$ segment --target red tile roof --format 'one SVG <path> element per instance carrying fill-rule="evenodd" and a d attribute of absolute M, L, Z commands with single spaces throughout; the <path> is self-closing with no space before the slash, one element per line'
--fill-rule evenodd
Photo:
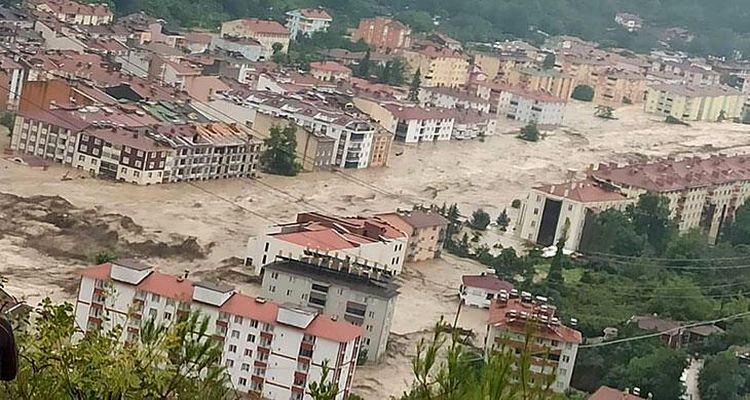
<path fill-rule="evenodd" d="M 595 181 L 585 180 L 584 181 L 558 184 L 549 184 L 533 188 L 546 193 L 584 203 L 616 201 L 626 200 L 627 198 L 624 194 L 610 190 L 606 190 L 599 186 Z"/>
<path fill-rule="evenodd" d="M 330 316 L 321 314 L 318 314 L 304 331 L 308 334 L 341 343 L 345 343 L 353 340 L 363 335 L 363 329 L 359 327 L 346 322 L 332 320 Z"/>
<path fill-rule="evenodd" d="M 381 214 L 384 216 L 389 216 L 393 215 L 397 217 L 413 228 L 418 229 L 426 228 L 436 226 L 448 226 L 449 221 L 437 212 L 429 212 L 417 210 L 411 210 L 413 211 L 405 212 L 391 213 Z"/>
<path fill-rule="evenodd" d="M 355 247 L 355 245 L 333 229 L 321 226 L 317 227 L 309 226 L 306 230 L 297 232 L 276 234 L 272 237 L 308 248 L 324 251 L 342 250 Z"/>
<path fill-rule="evenodd" d="M 24 118 L 47 123 L 68 129 L 74 132 L 80 131 L 87 127 L 90 123 L 74 116 L 70 111 L 61 109 L 51 110 L 45 110 L 35 107 L 29 110 L 19 111 L 18 115 Z"/>
<path fill-rule="evenodd" d="M 271 20 L 262 20 L 254 18 L 243 19 L 243 24 L 245 28 L 257 34 L 279 35 L 288 36 L 290 33 L 288 29 L 279 23 L 275 21 Z"/>
<path fill-rule="evenodd" d="M 441 119 L 451 119 L 455 118 L 454 112 L 453 110 L 436 107 L 426 108 L 415 106 L 402 105 L 393 103 L 388 103 L 383 106 L 398 119 L 405 120 L 418 120 Z"/>
<path fill-rule="evenodd" d="M 645 400 L 644 398 L 640 397 L 630 394 L 626 394 L 624 391 L 605 386 L 601 386 L 588 400 Z"/>
<path fill-rule="evenodd" d="M 84 4 L 66 0 L 46 0 L 36 3 L 39 4 L 45 4 L 56 13 L 59 13 L 71 15 L 92 15 L 101 17 L 106 16 L 110 16 L 113 14 L 105 4 Z"/>
<path fill-rule="evenodd" d="M 310 70 L 317 70 L 334 72 L 347 73 L 352 73 L 351 69 L 339 63 L 332 61 L 323 61 L 319 62 L 314 62 L 310 63 Z"/>
<path fill-rule="evenodd" d="M 150 293 L 154 293 L 162 296 L 181 301 L 192 302 L 193 292 L 193 282 L 176 276 L 164 274 L 157 271 L 153 271 L 140 283 L 137 286 L 138 290 Z"/>
<path fill-rule="evenodd" d="M 314 19 L 332 20 L 333 19 L 329 13 L 322 9 L 300 9 L 300 14 L 307 18 Z"/>
<path fill-rule="evenodd" d="M 251 318 L 266 323 L 275 324 L 279 308 L 278 304 L 249 296 L 239 293 L 235 293 L 220 307 L 220 311 L 246 318 Z"/>
<path fill-rule="evenodd" d="M 462 282 L 464 286 L 485 289 L 494 292 L 498 292 L 502 290 L 510 291 L 515 287 L 510 283 L 501 279 L 495 275 L 489 274 L 484 274 L 482 275 L 466 275 L 462 276 Z"/>
<path fill-rule="evenodd" d="M 512 318 L 506 314 L 510 311 L 525 312 L 532 314 L 536 312 L 536 305 L 522 303 L 521 299 L 513 298 L 504 303 L 497 301 L 493 301 L 490 306 L 488 323 L 503 331 L 508 331 L 524 335 L 528 331 L 525 324 L 534 323 L 533 336 L 567 343 L 582 344 L 582 336 L 581 332 L 563 325 L 544 324 L 540 322 L 533 322 L 516 317 Z"/>
<path fill-rule="evenodd" d="M 707 187 L 725 184 L 740 181 L 750 180 L 750 157 L 743 155 L 729 157 L 715 155 L 709 158 L 686 158 L 679 161 L 669 160 L 646 164 L 635 164 L 623 166 L 599 164 L 599 168 L 591 172 L 595 180 L 611 182 L 617 185 L 623 184 L 655 192 L 667 192 L 683 190 L 688 188 Z"/>
<path fill-rule="evenodd" d="M 81 276 L 99 280 L 109 280 L 110 276 L 112 264 L 110 263 L 105 263 L 97 265 L 88 267 L 84 269 L 80 272 Z"/>

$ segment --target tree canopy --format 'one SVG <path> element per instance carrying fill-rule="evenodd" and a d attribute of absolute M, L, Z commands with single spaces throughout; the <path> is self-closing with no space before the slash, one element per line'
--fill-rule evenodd
<path fill-rule="evenodd" d="M 297 143 L 295 133 L 297 128 L 292 123 L 284 127 L 276 126 L 271 127 L 269 137 L 264 140 L 265 149 L 260 158 L 260 164 L 265 171 L 272 174 L 291 176 L 297 175 L 301 168 L 296 156 L 296 149 Z"/>

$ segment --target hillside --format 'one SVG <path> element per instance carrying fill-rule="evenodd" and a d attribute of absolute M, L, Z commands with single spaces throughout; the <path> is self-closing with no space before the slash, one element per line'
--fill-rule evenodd
<path fill-rule="evenodd" d="M 597 41 L 610 46 L 626 47 L 642 51 L 657 45 L 660 28 L 681 27 L 688 29 L 696 38 L 689 43 L 673 43 L 674 47 L 699 54 L 731 55 L 734 48 L 750 55 L 750 25 L 746 23 L 750 15 L 746 0 L 724 0 L 718 8 L 716 2 L 704 0 L 633 0 L 627 2 L 615 0 L 377 0 L 192 0 L 114 0 L 119 15 L 141 10 L 174 23 L 187 26 L 214 27 L 222 20 L 247 16 L 282 19 L 284 11 L 298 7 L 322 6 L 333 11 L 338 31 L 348 26 L 354 26 L 359 18 L 377 14 L 391 14 L 408 23 L 417 31 L 431 30 L 436 27 L 433 21 L 438 21 L 438 29 L 465 41 L 491 41 L 510 36 L 524 37 L 534 40 L 543 37 L 534 31 L 540 30 L 551 35 L 570 34 Z M 637 33 L 630 33 L 618 28 L 613 19 L 617 11 L 631 12 L 644 18 L 647 28 Z"/>

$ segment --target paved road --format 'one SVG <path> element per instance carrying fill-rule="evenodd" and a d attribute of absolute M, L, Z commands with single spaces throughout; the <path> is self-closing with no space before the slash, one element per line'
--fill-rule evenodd
<path fill-rule="evenodd" d="M 703 366 L 703 360 L 691 359 L 688 367 L 683 371 L 682 380 L 686 387 L 685 395 L 683 397 L 684 400 L 700 400 L 700 397 L 698 389 L 698 378 L 700 371 Z"/>

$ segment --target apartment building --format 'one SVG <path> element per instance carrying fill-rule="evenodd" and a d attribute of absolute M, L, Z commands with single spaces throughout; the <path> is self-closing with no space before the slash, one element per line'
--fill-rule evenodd
<path fill-rule="evenodd" d="M 533 68 L 519 68 L 521 69 L 512 70 L 504 81 L 513 86 L 520 87 L 527 90 L 537 92 L 544 92 L 556 97 L 563 99 L 569 99 L 575 86 L 573 77 L 553 70 L 544 70 Z"/>
<path fill-rule="evenodd" d="M 10 147 L 12 150 L 36 156 L 40 158 L 68 165 L 72 165 L 77 148 L 77 142 L 80 132 L 90 125 L 87 122 L 72 116 L 65 110 L 55 110 L 45 111 L 36 109 L 17 113 L 12 131 Z"/>
<path fill-rule="evenodd" d="M 212 50 L 220 49 L 232 53 L 238 54 L 250 61 L 257 61 L 264 57 L 264 49 L 261 43 L 255 39 L 247 37 L 220 37 L 216 36 L 212 38 L 209 48 Z"/>
<path fill-rule="evenodd" d="M 626 29 L 630 32 L 634 32 L 640 30 L 643 26 L 643 21 L 641 17 L 637 15 L 623 12 L 618 12 L 620 13 L 616 13 L 614 20 L 618 24 Z"/>
<path fill-rule="evenodd" d="M 469 63 L 468 58 L 462 51 L 451 50 L 447 48 L 439 48 L 431 46 L 427 46 L 419 49 L 402 50 L 401 53 L 408 65 L 409 73 L 413 74 L 419 69 L 421 76 L 421 87 L 459 87 L 467 84 L 469 77 Z"/>
<path fill-rule="evenodd" d="M 335 149 L 335 140 L 319 132 L 312 132 L 298 125 L 292 120 L 267 114 L 261 113 L 257 114 L 253 123 L 253 131 L 257 132 L 262 139 L 270 136 L 270 131 L 274 126 L 285 127 L 291 124 L 296 127 L 295 133 L 297 144 L 295 153 L 298 161 L 302 166 L 302 171 L 313 171 L 330 170 L 332 167 L 332 160 Z M 374 166 L 371 162 L 370 166 Z"/>
<path fill-rule="evenodd" d="M 490 113 L 490 103 L 489 101 L 470 92 L 446 87 L 432 87 L 420 89 L 419 98 L 420 104 L 427 106 L 437 107 L 449 109 L 456 109 L 473 110 L 485 113 Z"/>
<path fill-rule="evenodd" d="M 300 306 L 310 307 L 322 313 L 363 328 L 363 335 L 360 345 L 360 357 L 369 362 L 378 362 L 385 353 L 398 294 L 398 287 L 386 272 L 375 269 L 370 265 L 361 264 L 313 253 L 300 260 L 279 257 L 275 262 L 266 266 L 262 284 L 264 297 L 281 304 L 296 304 Z"/>
<path fill-rule="evenodd" d="M 595 92 L 593 102 L 598 105 L 603 105 L 615 107 L 625 104 L 640 104 L 644 102 L 649 81 L 646 77 L 640 74 L 632 72 L 624 71 L 607 70 L 600 74 L 599 80 L 595 82 L 593 87 Z"/>
<path fill-rule="evenodd" d="M 298 259 L 311 251 L 331 254 L 338 258 L 347 258 L 364 262 L 394 274 L 399 274 L 407 257 L 408 235 L 396 227 L 387 220 L 376 217 L 340 217 L 311 213 L 298 214 L 295 222 L 273 226 L 264 234 L 249 238 L 247 246 L 245 265 L 251 267 L 253 275 L 261 275 L 264 267 L 273 262 L 278 255 Z"/>
<path fill-rule="evenodd" d="M 308 37 L 315 33 L 322 32 L 326 32 L 333 20 L 332 16 L 323 9 L 317 8 L 315 9 L 299 9 L 290 11 L 286 13 L 287 18 L 286 25 L 290 32 L 290 38 L 294 40 L 301 35 Z"/>
<path fill-rule="evenodd" d="M 471 110 L 456 110 L 454 123 L 451 137 L 458 140 L 471 139 L 492 135 L 495 133 L 497 125 L 497 119 L 494 114 Z"/>
<path fill-rule="evenodd" d="M 514 288 L 513 284 L 499 278 L 496 274 L 494 269 L 491 269 L 478 275 L 466 275 L 462 276 L 462 283 L 459 289 L 459 298 L 464 305 L 485 308 L 489 308 L 494 299 L 498 299 L 501 292 L 508 293 Z"/>
<path fill-rule="evenodd" d="M 515 354 L 525 351 L 530 353 L 529 384 L 544 388 L 548 380 L 553 379 L 550 389 L 557 393 L 562 393 L 569 389 L 578 349 L 582 341 L 582 333 L 565 325 L 555 315 L 556 307 L 547 303 L 547 299 L 541 296 L 533 297 L 530 293 L 521 292 L 519 297 L 517 290 L 501 292 L 498 299 L 492 301 L 490 306 L 485 349 L 487 356 L 496 351 L 503 351 Z M 527 335 L 532 336 L 527 341 Z"/>
<path fill-rule="evenodd" d="M 696 157 L 679 160 L 669 159 L 653 163 L 624 165 L 610 164 L 601 164 L 590 170 L 586 181 L 556 185 L 545 185 L 532 189 L 521 210 L 516 229 L 521 238 L 545 246 L 553 245 L 567 228 L 566 250 L 576 250 L 586 235 L 586 220 L 590 213 L 613 208 L 624 209 L 627 205 L 635 202 L 642 194 L 653 193 L 665 196 L 669 201 L 671 216 L 676 222 L 680 233 L 699 228 L 714 244 L 725 222 L 732 219 L 737 208 L 744 204 L 750 194 L 750 158 L 742 155 L 730 157 L 719 155 L 708 158 Z"/>
<path fill-rule="evenodd" d="M 508 85 L 495 86 L 499 89 L 499 94 L 497 98 L 497 116 L 528 123 L 532 123 L 547 126 L 558 126 L 562 124 L 567 101 L 564 99 L 542 92 L 536 92 Z"/>
<path fill-rule="evenodd" d="M 605 210 L 611 208 L 616 208 L 622 210 L 629 204 L 634 203 L 637 199 L 628 197 L 618 191 L 610 189 L 591 180 L 538 186 L 532 189 L 522 205 L 516 227 L 517 234 L 521 239 L 545 247 L 554 245 L 562 237 L 566 238 L 565 249 L 573 251 L 578 250 L 584 231 L 586 222 L 596 210 Z"/>
<path fill-rule="evenodd" d="M 474 65 L 478 66 L 481 70 L 487 76 L 487 80 L 492 81 L 505 79 L 509 74 L 513 70 L 533 67 L 537 65 L 535 59 L 525 53 L 516 52 L 510 53 L 474 53 Z"/>
<path fill-rule="evenodd" d="M 101 25 L 111 23 L 114 15 L 106 3 L 96 4 L 79 3 L 71 0 L 34 0 L 27 2 L 27 6 L 35 10 L 51 14 L 62 22 L 77 25 Z"/>
<path fill-rule="evenodd" d="M 333 106 L 329 103 L 325 103 L 316 97 L 294 95 L 286 96 L 269 92 L 259 92 L 255 91 L 242 102 L 242 107 L 254 110 L 258 113 L 264 113 L 293 120 L 299 125 L 312 132 L 321 133 L 335 140 L 335 152 L 332 157 L 331 164 L 341 168 L 368 168 L 370 160 L 373 140 L 377 127 L 364 118 L 352 114 L 351 110 L 344 110 Z"/>
<path fill-rule="evenodd" d="M 414 143 L 432 141 L 445 141 L 450 140 L 455 122 L 455 110 L 444 109 L 435 107 L 431 108 L 395 103 L 382 103 L 377 99 L 362 97 L 356 97 L 353 101 L 355 106 L 386 130 L 394 135 L 396 139 L 408 143 Z"/>
<path fill-rule="evenodd" d="M 388 17 L 377 16 L 373 18 L 368 18 L 360 20 L 358 27 L 352 34 L 352 41 L 355 42 L 361 41 L 378 50 L 392 50 L 402 48 L 408 48 L 411 44 L 411 31 L 407 26 L 398 21 Z"/>
<path fill-rule="evenodd" d="M 408 243 L 405 255 L 405 261 L 410 262 L 416 262 L 428 260 L 440 257 L 445 239 L 446 231 L 449 221 L 436 212 L 432 211 L 415 209 L 416 210 L 398 210 L 397 212 L 376 215 L 378 219 L 386 222 L 400 231 L 406 233 L 408 239 Z"/>
<path fill-rule="evenodd" d="M 714 122 L 723 119 L 729 120 L 742 117 L 743 106 L 746 98 L 740 91 L 726 86 L 701 86 L 681 84 L 662 84 L 650 86 L 646 91 L 646 100 L 644 106 L 645 112 L 665 116 L 670 116 L 680 120 L 689 121 L 709 121 Z"/>
<path fill-rule="evenodd" d="M 281 52 L 285 54 L 288 50 L 290 39 L 290 31 L 278 22 L 270 20 L 262 20 L 254 18 L 248 18 L 223 22 L 221 26 L 220 37 L 227 37 L 250 38 L 257 40 L 261 45 L 263 49 L 263 55 L 265 59 L 270 59 L 274 52 L 273 45 L 279 43 L 282 47 Z"/>
<path fill-rule="evenodd" d="M 250 129 L 238 123 L 212 122 L 210 123 L 189 123 L 177 125 L 160 125 L 149 135 L 162 144 L 174 150 L 174 157 L 170 166 L 165 172 L 164 182 L 173 182 L 256 177 L 262 141 L 256 138 Z"/>
<path fill-rule="evenodd" d="M 374 134 L 371 149 L 371 157 L 369 163 L 369 167 L 375 168 L 378 167 L 386 167 L 390 158 L 390 152 L 394 136 L 393 134 L 384 129 L 377 129 Z"/>
<path fill-rule="evenodd" d="M 7 55 L 0 55 L 0 82 L 3 84 L 0 88 L 0 110 L 7 111 L 17 111 L 18 109 L 24 84 L 26 80 L 26 69 L 20 64 Z"/>
<path fill-rule="evenodd" d="M 123 259 L 87 268 L 82 271 L 75 308 L 76 323 L 84 332 L 100 328 L 109 330 L 118 325 L 124 327 L 120 340 L 126 343 L 138 340 L 143 320 L 152 320 L 159 324 L 169 325 L 193 312 L 199 312 L 208 322 L 210 335 L 204 340 L 214 340 L 222 346 L 221 363 L 226 367 L 232 389 L 270 399 L 312 400 L 307 391 L 307 383 L 319 380 L 322 374 L 322 363 L 326 361 L 334 372 L 329 378 L 338 385 L 337 400 L 345 400 L 350 392 L 363 329 L 304 307 L 278 304 L 259 298 L 254 298 L 235 291 L 233 287 L 209 282 L 193 282 L 185 276 L 173 276 L 162 273 L 136 260 Z"/>
<path fill-rule="evenodd" d="M 314 62 L 310 63 L 310 74 L 315 78 L 322 81 L 329 82 L 350 81 L 352 74 L 352 70 L 348 67 L 333 61 L 322 61 L 318 62 Z"/>

